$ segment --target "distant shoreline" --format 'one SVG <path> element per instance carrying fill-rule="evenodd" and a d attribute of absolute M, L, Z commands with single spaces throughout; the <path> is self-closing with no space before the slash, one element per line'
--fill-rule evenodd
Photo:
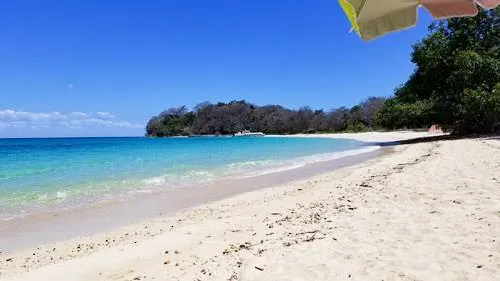
<path fill-rule="evenodd" d="M 397 133 L 399 132 L 403 134 L 397 136 L 402 136 L 406 133 L 410 133 L 421 134 L 422 136 L 426 136 L 427 131 L 425 128 L 420 130 L 407 130 L 385 131 L 375 131 L 353 132 L 319 132 L 307 134 L 306 133 L 288 134 L 266 134 L 266 136 L 280 136 L 284 137 L 297 136 L 312 136 L 332 137 L 339 136 L 339 138 L 349 138 L 363 140 L 367 136 L 371 134 L 381 134 L 386 135 L 389 133 Z M 201 137 L 229 137 L 234 134 L 215 135 L 211 134 L 207 134 L 205 135 L 166 136 L 162 137 L 145 135 L 129 136 L 65 136 L 43 137 L 0 137 L 0 140 L 18 139 L 83 139 L 106 138 L 174 138 Z M 344 137 L 346 136 L 353 136 L 351 137 Z"/>

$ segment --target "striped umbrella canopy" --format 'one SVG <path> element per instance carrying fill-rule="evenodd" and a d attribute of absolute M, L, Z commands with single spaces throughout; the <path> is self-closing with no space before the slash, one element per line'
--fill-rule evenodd
<path fill-rule="evenodd" d="M 340 4 L 350 21 L 354 30 L 365 40 L 370 40 L 388 33 L 411 27 L 416 25 L 418 8 L 422 6 L 427 9 L 434 18 L 439 19 L 455 17 L 473 16 L 478 13 L 478 5 L 486 9 L 491 9 L 496 7 L 500 4 L 500 0 L 339 0 Z"/>

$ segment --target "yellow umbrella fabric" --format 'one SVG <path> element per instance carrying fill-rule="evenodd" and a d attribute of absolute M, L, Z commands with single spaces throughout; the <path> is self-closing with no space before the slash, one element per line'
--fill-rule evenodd
<path fill-rule="evenodd" d="M 456 17 L 469 16 L 473 16 L 477 14 L 477 4 L 486 9 L 491 9 L 500 5 L 500 0 L 338 0 L 341 6 L 351 23 L 354 30 L 365 40 L 370 40 L 388 33 L 411 27 L 417 24 L 417 15 L 419 6 L 422 6 L 428 10 L 434 18 L 438 19 Z"/>

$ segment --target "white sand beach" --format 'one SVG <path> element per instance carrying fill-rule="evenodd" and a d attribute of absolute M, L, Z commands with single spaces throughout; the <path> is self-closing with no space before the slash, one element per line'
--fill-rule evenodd
<path fill-rule="evenodd" d="M 375 132 L 353 133 L 338 133 L 316 134 L 310 134 L 288 135 L 272 135 L 267 137 L 304 137 L 327 138 L 332 138 L 353 139 L 366 142 L 385 142 L 400 141 L 418 138 L 434 136 L 445 135 L 444 133 L 432 133 L 424 132 L 408 131 L 400 130 L 402 131 L 384 132 Z"/>
<path fill-rule="evenodd" d="M 435 141 L 392 146 L 387 153 L 365 162 L 294 182 L 244 193 L 182 211 L 170 216 L 145 221 L 103 233 L 42 245 L 37 248 L 0 253 L 0 280 L 217 280 L 500 280 L 500 138 L 483 138 Z M 390 141 L 428 136 L 427 133 L 405 132 L 320 135 L 324 137 L 344 137 L 373 142 Z"/>

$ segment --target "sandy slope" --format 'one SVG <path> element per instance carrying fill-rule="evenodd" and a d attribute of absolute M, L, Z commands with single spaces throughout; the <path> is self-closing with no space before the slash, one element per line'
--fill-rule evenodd
<path fill-rule="evenodd" d="M 500 280 L 500 140 L 488 139 L 433 142 L 394 147 L 395 153 L 355 166 L 346 168 L 300 182 L 247 193 L 183 212 L 173 217 L 146 222 L 109 233 L 76 239 L 10 255 L 1 254 L 0 271 L 5 280 Z"/>
<path fill-rule="evenodd" d="M 409 131 L 395 131 L 391 132 L 375 132 L 353 133 L 341 133 L 319 134 L 310 134 L 288 135 L 284 137 L 298 137 L 333 138 L 354 139 L 367 142 L 385 142 L 398 141 L 419 138 L 433 136 L 443 135 L 444 134 L 434 133 L 421 132 Z M 271 135 L 270 137 L 283 137 L 282 135 Z"/>

